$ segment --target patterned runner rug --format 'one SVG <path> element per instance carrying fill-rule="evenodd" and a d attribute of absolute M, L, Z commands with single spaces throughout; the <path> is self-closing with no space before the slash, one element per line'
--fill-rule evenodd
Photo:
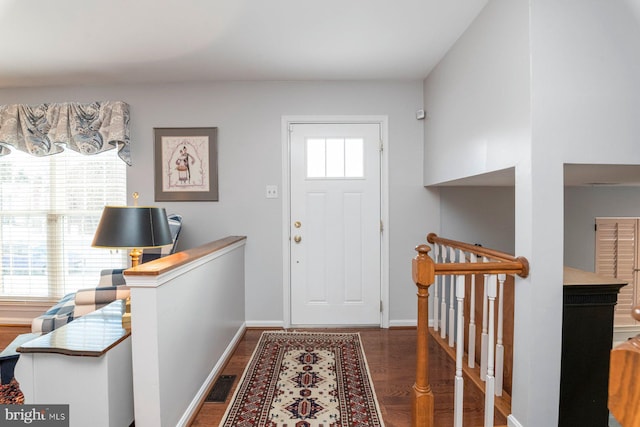
<path fill-rule="evenodd" d="M 266 427 L 355 427 L 384 426 L 375 395 L 359 334 L 355 333 L 274 332 L 263 333 L 219 427 L 268 426 Z"/>

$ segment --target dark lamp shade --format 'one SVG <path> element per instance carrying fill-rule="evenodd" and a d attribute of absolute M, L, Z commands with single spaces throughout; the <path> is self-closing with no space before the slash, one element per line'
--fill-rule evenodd
<path fill-rule="evenodd" d="M 149 207 L 105 206 L 92 243 L 92 247 L 117 248 L 148 248 L 162 246 L 173 243 L 165 209 L 156 207 Z"/>

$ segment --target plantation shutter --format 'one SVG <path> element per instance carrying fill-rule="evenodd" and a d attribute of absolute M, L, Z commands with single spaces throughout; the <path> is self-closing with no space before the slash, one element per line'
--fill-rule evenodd
<path fill-rule="evenodd" d="M 37 157 L 15 150 L 9 155 L 0 158 L 0 254 L 2 261 L 0 272 L 0 298 L 24 300 L 43 299 L 57 299 L 66 294 L 82 288 L 94 287 L 98 284 L 100 270 L 107 268 L 121 268 L 126 265 L 126 251 L 114 251 L 92 248 L 91 243 L 104 205 L 126 205 L 126 165 L 118 156 L 117 149 L 93 155 L 82 155 L 68 149 L 56 155 Z"/>
<path fill-rule="evenodd" d="M 615 325 L 632 325 L 636 323 L 631 316 L 631 309 L 639 303 L 636 276 L 638 253 L 638 230 L 639 220 L 635 218 L 596 218 L 596 260 L 595 267 L 596 273 L 616 278 L 628 282 L 628 285 L 621 288 L 615 310 L 614 321 Z"/>

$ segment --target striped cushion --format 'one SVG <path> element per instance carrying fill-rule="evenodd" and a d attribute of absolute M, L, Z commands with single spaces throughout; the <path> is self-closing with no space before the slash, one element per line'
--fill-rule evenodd
<path fill-rule="evenodd" d="M 76 292 L 75 301 L 74 317 L 79 317 L 92 312 L 107 305 L 112 302 L 118 299 L 126 299 L 131 294 L 128 288 L 124 286 L 109 286 L 105 287 L 83 289 Z"/>
<path fill-rule="evenodd" d="M 61 300 L 42 315 L 32 320 L 31 328 L 33 333 L 41 332 L 43 333 L 47 333 L 74 320 L 75 297 L 76 293 L 71 293 L 64 296 Z"/>
<path fill-rule="evenodd" d="M 123 274 L 124 269 L 103 269 L 100 274 L 100 279 L 97 287 L 101 287 L 118 286 L 126 284 Z"/>

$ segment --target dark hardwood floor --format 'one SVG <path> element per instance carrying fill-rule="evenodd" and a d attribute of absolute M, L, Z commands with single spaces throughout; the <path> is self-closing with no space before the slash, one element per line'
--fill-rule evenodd
<path fill-rule="evenodd" d="M 373 328 L 367 329 L 347 330 L 360 332 L 375 390 L 386 427 L 404 427 L 410 425 L 411 409 L 411 388 L 414 382 L 415 360 L 415 329 L 384 329 Z M 453 380 L 455 365 L 449 357 L 437 344 L 430 340 L 430 381 L 435 397 L 435 427 L 447 427 L 453 425 Z M 222 375 L 237 375 L 237 379 L 225 403 L 204 403 L 192 423 L 193 427 L 217 426 L 221 420 L 235 388 L 252 354 L 262 331 L 252 329 L 247 331 L 223 370 Z M 464 426 L 483 426 L 483 416 L 484 397 L 469 381 L 465 381 L 465 399 Z M 19 334 L 30 332 L 30 327 L 0 326 L 0 349 L 5 347 Z M 494 424 L 498 426 L 507 424 L 505 418 L 496 414 Z"/>
<path fill-rule="evenodd" d="M 18 335 L 31 332 L 31 327 L 23 325 L 15 326 L 0 326 L 0 351 L 2 350 L 15 339 Z"/>
<path fill-rule="evenodd" d="M 405 427 L 410 425 L 411 415 L 411 389 L 414 382 L 415 366 L 415 329 L 371 329 L 344 330 L 345 331 L 356 331 L 360 333 L 377 397 L 386 427 Z M 446 353 L 434 342 L 430 340 L 430 381 L 435 397 L 435 427 L 453 426 L 454 380 L 455 365 Z M 249 360 L 261 334 L 262 330 L 248 330 L 223 370 L 222 375 L 237 375 L 237 379 L 225 403 L 204 403 L 193 422 L 193 427 L 217 426 L 221 420 L 235 388 Z M 481 426 L 484 422 L 484 395 L 469 381 L 465 381 L 465 404 L 463 425 L 468 426 Z M 496 414 L 494 421 L 495 426 L 506 425 L 505 417 Z"/>

